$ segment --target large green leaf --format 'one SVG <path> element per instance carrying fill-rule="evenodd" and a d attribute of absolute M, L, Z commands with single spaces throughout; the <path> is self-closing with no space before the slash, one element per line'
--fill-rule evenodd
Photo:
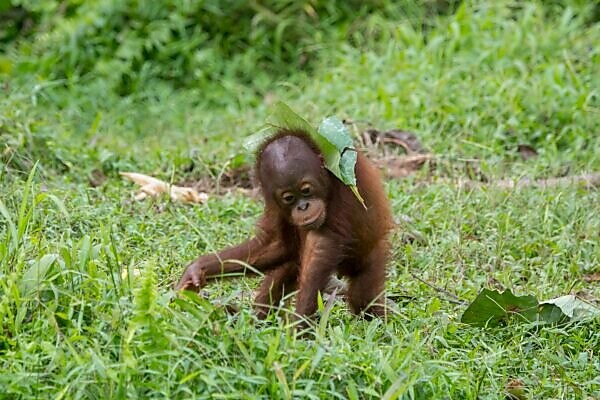
<path fill-rule="evenodd" d="M 258 132 L 246 138 L 244 145 L 249 151 L 255 151 L 263 141 L 281 129 L 296 130 L 300 130 L 308 133 L 311 138 L 315 141 L 325 157 L 334 153 L 335 147 L 326 140 L 319 136 L 318 132 L 304 119 L 297 114 L 284 102 L 278 101 L 270 109 L 266 124 L 261 127 Z"/>
<path fill-rule="evenodd" d="M 336 169 L 336 176 L 343 182 L 348 185 L 356 185 L 355 168 L 357 157 L 356 151 L 353 147 L 352 139 L 347 129 L 341 121 L 335 117 L 329 117 L 322 121 L 318 129 L 318 133 L 334 146 L 336 150 L 332 150 L 336 156 L 337 165 L 333 165 L 331 170 Z"/>
<path fill-rule="evenodd" d="M 335 147 L 335 158 L 332 156 L 332 164 L 326 167 L 345 184 L 348 185 L 361 204 L 366 208 L 364 200 L 360 194 L 356 185 L 355 168 L 357 160 L 357 154 L 356 150 L 353 146 L 353 142 L 350 134 L 346 126 L 337 117 L 329 117 L 322 121 L 319 127 L 318 134 L 324 138 Z"/>
<path fill-rule="evenodd" d="M 539 302 L 535 296 L 516 296 L 509 290 L 500 292 L 487 289 L 483 289 L 473 302 L 469 305 L 462 316 L 461 321 L 471 325 L 492 327 L 515 319 L 527 322 L 558 323 L 570 320 L 600 315 L 600 309 L 571 295 L 562 296 L 555 299 Z"/>
<path fill-rule="evenodd" d="M 313 138 L 317 133 L 313 126 L 295 112 L 284 102 L 278 101 L 271 107 L 270 114 L 268 118 L 268 122 L 280 129 L 300 130 L 308 132 Z"/>
<path fill-rule="evenodd" d="M 487 289 L 483 289 L 473 302 L 466 309 L 461 319 L 461 322 L 477 326 L 497 326 L 502 322 L 506 322 L 510 319 L 516 318 L 530 322 L 536 320 L 538 301 L 534 296 L 515 296 L 509 289 L 502 292 Z"/>

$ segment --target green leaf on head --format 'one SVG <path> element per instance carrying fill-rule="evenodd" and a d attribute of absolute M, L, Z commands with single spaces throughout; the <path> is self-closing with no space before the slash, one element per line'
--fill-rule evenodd
<path fill-rule="evenodd" d="M 267 124 L 260 130 L 246 139 L 245 144 L 246 149 L 255 150 L 268 136 L 280 129 L 299 130 L 306 132 L 313 140 L 320 150 L 325 162 L 325 167 L 341 181 L 348 186 L 363 206 L 366 208 L 364 200 L 360 194 L 356 185 L 355 167 L 357 159 L 357 153 L 348 130 L 337 117 L 329 117 L 322 121 L 317 130 L 304 119 L 297 114 L 286 104 L 282 102 L 278 102 L 273 105 Z"/>

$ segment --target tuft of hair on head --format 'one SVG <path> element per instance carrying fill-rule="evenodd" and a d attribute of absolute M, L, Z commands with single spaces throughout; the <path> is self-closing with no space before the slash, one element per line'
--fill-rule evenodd
<path fill-rule="evenodd" d="M 297 137 L 301 139 L 317 154 L 321 157 L 321 152 L 319 148 L 315 142 L 311 137 L 309 133 L 304 130 L 300 129 L 296 129 L 280 128 L 274 133 L 265 139 L 258 148 L 255 155 L 256 165 L 256 171 L 260 170 L 261 156 L 268 145 L 284 137 L 289 136 L 293 136 Z"/>

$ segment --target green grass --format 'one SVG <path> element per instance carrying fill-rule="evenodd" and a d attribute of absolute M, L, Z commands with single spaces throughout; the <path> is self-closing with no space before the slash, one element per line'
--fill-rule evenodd
<path fill-rule="evenodd" d="M 451 178 L 471 177 L 466 163 L 491 180 L 525 176 L 540 178 L 600 170 L 600 27 L 589 8 L 501 2 L 464 4 L 452 16 L 435 18 L 426 26 L 410 18 L 393 22 L 376 13 L 364 20 L 351 45 L 335 36 L 321 48 L 314 70 L 252 87 L 228 77 L 207 87 L 177 89 L 159 81 L 130 96 L 120 97 L 108 90 L 102 77 L 87 76 L 52 82 L 35 75 L 10 76 L 0 92 L 0 398 L 400 398 L 505 399 L 505 385 L 516 379 L 523 381 L 528 398 L 585 399 L 600 398 L 600 319 L 555 326 L 513 325 L 491 329 L 471 328 L 458 322 L 466 306 L 447 301 L 451 298 L 414 278 L 413 274 L 470 302 L 482 287 L 505 288 L 546 299 L 573 292 L 593 301 L 600 298 L 600 284 L 584 282 L 584 277 L 600 269 L 600 191 L 567 186 L 548 189 L 458 189 Z M 264 123 L 268 108 L 265 97 L 283 100 L 314 123 L 331 113 L 382 129 L 395 127 L 415 132 L 425 146 L 440 157 L 436 168 L 402 179 L 385 182 L 397 220 L 402 221 L 394 234 L 387 289 L 397 297 L 401 313 L 386 320 L 364 321 L 353 317 L 339 301 L 309 339 L 296 337 L 284 318 L 258 322 L 252 315 L 251 295 L 257 279 L 218 282 L 206 288 L 210 298 L 175 298 L 170 288 L 192 257 L 238 242 L 250 234 L 262 204 L 236 193 L 212 197 L 206 205 L 192 207 L 161 200 L 131 202 L 133 187 L 119 178 L 118 171 L 131 170 L 177 180 L 216 178 L 226 166 L 239 164 L 243 138 Z M 524 161 L 515 150 L 518 144 L 532 145 L 540 156 Z M 96 169 L 109 177 L 105 185 L 91 188 L 87 178 Z M 218 303 L 240 304 L 241 313 L 229 316 Z M 424 243 L 406 241 L 406 232 L 423 235 Z M 141 277 L 123 276 L 122 269 L 139 269 Z"/>

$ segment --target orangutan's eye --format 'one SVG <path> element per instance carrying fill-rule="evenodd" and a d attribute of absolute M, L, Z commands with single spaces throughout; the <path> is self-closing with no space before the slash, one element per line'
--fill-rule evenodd
<path fill-rule="evenodd" d="M 293 203 L 295 199 L 294 195 L 290 193 L 285 193 L 282 195 L 282 199 L 285 204 L 289 204 L 288 205 Z"/>
<path fill-rule="evenodd" d="M 312 188 L 310 184 L 304 184 L 301 188 L 301 194 L 304 196 L 308 196 L 312 194 Z"/>

